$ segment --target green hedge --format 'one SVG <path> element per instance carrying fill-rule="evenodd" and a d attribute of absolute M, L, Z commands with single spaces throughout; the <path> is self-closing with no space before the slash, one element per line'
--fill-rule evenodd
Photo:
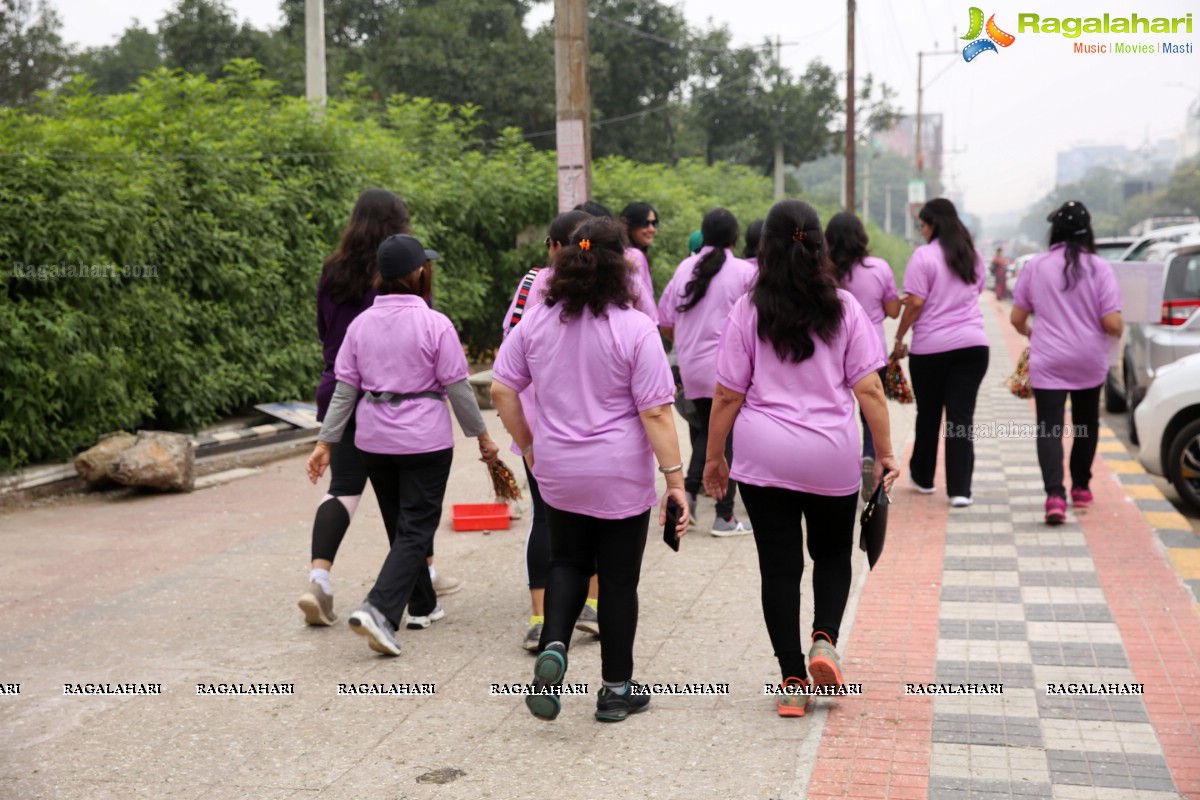
<path fill-rule="evenodd" d="M 415 233 L 444 255 L 435 289 L 437 307 L 454 319 L 473 358 L 485 360 L 499 343 L 501 319 L 522 272 L 545 261 L 541 230 L 556 212 L 554 153 L 534 149 L 512 130 L 499 141 L 479 142 L 474 108 L 456 108 L 402 95 L 380 104 L 358 85 L 317 114 L 302 99 L 283 96 L 253 62 L 238 61 L 217 81 L 164 70 L 146 77 L 128 95 L 94 96 L 82 80 L 69 85 L 31 110 L 0 109 L 0 262 L 10 266 L 0 304 L 0 469 L 68 456 L 110 430 L 143 426 L 189 430 L 256 403 L 312 396 L 322 363 L 315 332 L 314 292 L 321 264 L 335 244 L 358 193 L 374 186 L 392 189 L 409 201 Z M 595 198 L 617 211 L 631 200 L 649 200 L 665 220 L 651 255 L 657 285 L 665 285 L 705 211 L 723 204 L 745 224 L 770 209 L 770 182 L 746 168 L 689 162 L 667 167 L 607 158 L 594 164 Z M 110 277 L 71 277 L 82 269 L 91 275 L 95 266 Z"/>

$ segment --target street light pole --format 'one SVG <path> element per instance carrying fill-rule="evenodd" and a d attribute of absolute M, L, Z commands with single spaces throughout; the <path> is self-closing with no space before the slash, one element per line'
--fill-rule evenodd
<path fill-rule="evenodd" d="M 310 103 L 322 105 L 326 102 L 326 64 L 324 18 L 323 0 L 305 0 L 306 97 Z"/>
<path fill-rule="evenodd" d="M 844 208 L 853 212 L 856 204 L 855 199 L 856 156 L 855 145 L 855 37 L 854 29 L 855 13 L 855 0 L 847 0 L 847 83 L 845 161 L 845 193 Z"/>
<path fill-rule="evenodd" d="M 915 143 L 915 172 L 918 179 L 923 177 L 924 162 L 923 153 L 923 93 L 924 89 L 923 76 L 923 57 L 929 56 L 960 55 L 958 50 L 918 52 L 917 91 Z"/>

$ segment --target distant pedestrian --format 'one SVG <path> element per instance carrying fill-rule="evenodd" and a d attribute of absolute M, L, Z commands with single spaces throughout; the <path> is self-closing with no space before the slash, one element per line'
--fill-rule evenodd
<path fill-rule="evenodd" d="M 534 667 L 534 685 L 543 691 L 525 698 L 533 715 L 552 721 L 562 708 L 553 688 L 563 683 L 572 626 L 584 604 L 589 575 L 599 575 L 602 679 L 595 715 L 601 721 L 619 721 L 645 708 L 650 699 L 633 680 L 633 648 L 638 616 L 637 590 L 651 509 L 655 503 L 655 460 L 668 481 L 657 522 L 664 525 L 668 496 L 680 507 L 681 526 L 687 526 L 688 516 L 683 474 L 673 415 L 674 384 L 657 329 L 645 315 L 634 310 L 631 285 L 626 273 L 621 226 L 600 218 L 583 224 L 553 259 L 553 273 L 544 303 L 528 310 L 500 347 L 493 370 L 492 396 L 503 423 L 521 449 L 539 484 L 549 523 L 551 565 L 546 590 L 541 650 Z M 532 431 L 526 420 L 520 395 L 532 384 L 537 390 L 536 424 Z"/>
<path fill-rule="evenodd" d="M 878 449 L 873 483 L 889 488 L 899 473 L 891 445 L 887 403 L 877 371 L 884 365 L 884 352 L 868 316 L 850 293 L 837 287 L 818 216 L 808 203 L 788 199 L 775 204 L 766 219 L 759 248 L 759 277 L 753 289 L 734 304 L 719 345 L 704 481 L 710 496 L 722 498 L 732 477 L 738 481 L 753 528 L 760 568 L 763 615 L 782 676 L 777 712 L 782 716 L 804 716 L 810 697 L 809 674 L 816 687 L 843 686 L 844 680 L 836 647 L 851 584 L 857 502 L 861 477 L 855 399 L 861 404 Z M 805 543 L 813 565 L 813 632 L 807 667 L 800 632 L 800 602 Z M 724 446 L 732 429 L 737 442 L 732 465 L 726 460 Z"/>
<path fill-rule="evenodd" d="M 647 202 L 635 202 L 627 205 L 621 212 L 620 219 L 626 227 L 631 246 L 626 249 L 626 255 L 634 266 L 639 282 L 639 291 L 645 292 L 649 305 L 654 309 L 652 317 L 657 323 L 657 311 L 652 274 L 648 258 L 648 251 L 656 237 L 660 222 L 657 211 Z"/>
<path fill-rule="evenodd" d="M 893 272 L 886 261 L 869 255 L 869 240 L 863 224 L 854 213 L 840 212 L 832 217 L 827 225 L 825 235 L 838 283 L 857 299 L 873 324 L 880 343 L 880 347 L 886 349 L 886 338 L 883 326 L 883 318 L 896 318 L 899 314 L 901 306 Z M 862 472 L 863 478 L 862 496 L 864 501 L 868 500 L 873 489 L 871 477 L 874 473 L 875 451 L 873 439 L 860 409 L 860 418 L 863 424 Z M 886 372 L 885 368 L 879 371 L 881 382 Z"/>
<path fill-rule="evenodd" d="M 1066 399 L 1070 397 L 1073 429 L 1070 459 L 1071 503 L 1077 509 L 1086 508 L 1094 499 L 1090 489 L 1091 467 L 1098 444 L 1100 392 L 1107 375 L 1110 337 L 1120 337 L 1123 330 L 1120 294 L 1114 271 L 1109 262 L 1095 255 L 1094 235 L 1088 210 L 1079 201 L 1069 201 L 1050 214 L 1049 252 L 1033 257 L 1024 268 L 1014 294 L 1011 323 L 1018 332 L 1030 338 L 1029 379 L 1034 392 L 1038 428 L 1037 451 L 1046 494 L 1045 523 L 1062 524 L 1066 517 L 1062 438 Z M 1028 323 L 1032 312 L 1036 325 Z"/>
<path fill-rule="evenodd" d="M 933 494 L 939 440 L 944 432 L 947 488 L 951 507 L 964 507 L 972 504 L 971 487 L 974 463 L 974 413 L 978 392 L 988 365 L 989 347 L 978 299 L 985 285 L 985 265 L 951 201 L 938 197 L 925 204 L 919 213 L 920 232 L 927 243 L 915 249 L 903 278 L 904 310 L 899 323 L 893 357 L 901 358 L 909 354 L 912 387 L 917 408 L 913 451 L 909 466 L 911 477 L 919 493 Z M 911 351 L 903 342 L 910 327 L 913 332 Z"/>
<path fill-rule="evenodd" d="M 375 299 L 376 252 L 380 244 L 390 235 L 409 232 L 409 211 L 403 200 L 391 192 L 381 189 L 370 189 L 359 195 L 335 252 L 326 259 L 317 288 L 317 332 L 323 348 L 324 367 L 316 393 L 317 421 L 324 421 L 336 382 L 334 367 L 347 328 L 357 316 L 372 305 Z M 355 443 L 355 421 L 352 413 L 346 424 L 346 435 L 331 448 L 330 484 L 316 511 L 311 538 L 311 565 L 308 588 L 297 602 L 309 625 L 331 626 L 336 620 L 329 572 L 367 483 L 367 472 Z"/>
<path fill-rule="evenodd" d="M 531 615 L 522 645 L 528 652 L 537 652 L 544 623 L 544 595 L 550 568 L 550 547 L 545 505 L 535 476 L 523 460 L 531 497 L 532 514 L 525 550 L 526 571 L 531 603 Z M 506 338 L 529 309 L 542 303 L 551 272 L 551 267 L 535 267 L 524 276 L 506 314 L 503 329 Z M 593 217 L 587 213 L 576 210 L 558 215 L 550 224 L 546 242 L 549 261 L 568 243 L 574 230 Z M 589 584 L 588 596 L 576 624 L 576 629 L 598 636 L 600 632 L 598 618 L 598 581 L 594 575 Z M 532 432 L 536 425 L 535 390 L 531 383 L 520 395 L 526 421 Z M 520 456 L 521 450 L 514 442 L 511 447 L 513 454 Z M 537 279 L 544 271 L 545 275 L 540 283 Z"/>
<path fill-rule="evenodd" d="M 757 267 L 758 263 L 758 256 L 757 256 L 761 233 L 764 223 L 764 219 L 756 219 L 747 227 L 745 235 L 745 244 L 743 252 L 743 259 Z"/>
<path fill-rule="evenodd" d="M 690 512 L 695 516 L 698 495 L 702 487 L 704 462 L 715 386 L 717 350 L 729 311 L 737 300 L 749 290 L 757 275 L 757 268 L 733 254 L 732 249 L 739 237 L 739 224 L 731 212 L 719 207 L 707 213 L 702 222 L 703 247 L 697 254 L 681 261 L 662 295 L 659 305 L 659 324 L 662 335 L 674 343 L 685 397 L 695 405 L 698 425 L 691 433 L 691 454 L 685 483 Z M 749 534 L 752 527 L 734 516 L 736 484 L 731 482 L 725 494 L 716 504 L 716 515 L 710 532 L 715 536 L 725 537 Z M 726 440 L 725 455 L 731 461 L 733 441 L 731 437 Z"/>
<path fill-rule="evenodd" d="M 1007 272 L 1010 261 L 1004 257 L 1002 248 L 997 248 L 996 253 L 990 265 L 993 276 L 994 284 L 994 292 L 997 300 L 1002 300 L 1007 299 L 1008 295 L 1007 286 Z"/>
<path fill-rule="evenodd" d="M 468 367 L 460 340 L 450 319 L 426 305 L 433 288 L 433 259 L 440 257 L 409 234 L 386 238 L 377 251 L 377 300 L 348 327 L 335 364 L 337 383 L 317 442 L 306 469 L 314 484 L 329 464 L 331 446 L 342 438 L 351 415 L 357 419 L 356 443 L 374 489 L 391 547 L 367 600 L 349 617 L 352 630 L 368 638 L 371 649 L 392 656 L 402 651 L 394 635 L 408 606 L 410 628 L 423 628 L 444 615 L 433 588 L 425 559 L 441 518 L 443 499 L 453 454 L 454 438 L 446 403 L 448 397 L 465 435 L 478 438 L 482 461 L 492 463 L 498 455 L 468 381 Z"/>

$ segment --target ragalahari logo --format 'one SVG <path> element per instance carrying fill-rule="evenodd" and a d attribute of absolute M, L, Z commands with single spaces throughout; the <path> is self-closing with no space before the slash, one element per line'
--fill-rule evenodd
<path fill-rule="evenodd" d="M 963 50 L 963 57 L 966 62 L 970 62 L 982 53 L 987 51 L 998 52 L 997 45 L 1001 47 L 1008 47 L 1015 41 L 1015 37 L 999 28 L 995 23 L 994 14 L 988 18 L 985 27 L 983 11 L 977 7 L 971 7 L 969 11 L 970 15 L 970 24 L 968 33 L 960 38 L 964 40 L 975 40 L 966 45 Z M 988 39 L 977 39 L 986 30 Z"/>

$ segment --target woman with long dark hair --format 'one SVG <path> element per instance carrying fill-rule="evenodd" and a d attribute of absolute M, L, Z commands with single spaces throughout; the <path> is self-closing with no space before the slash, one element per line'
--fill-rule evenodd
<path fill-rule="evenodd" d="M 632 679 L 638 601 L 637 590 L 651 509 L 655 503 L 655 461 L 668 482 L 657 522 L 665 524 L 668 496 L 680 507 L 680 526 L 687 525 L 686 494 L 673 414 L 674 384 L 657 329 L 651 320 L 633 309 L 633 294 L 627 273 L 621 225 L 596 218 L 579 227 L 553 259 L 553 274 L 543 303 L 527 310 L 500 347 L 493 370 L 492 396 L 503 423 L 520 448 L 539 485 L 547 513 L 551 557 L 539 654 L 534 667 L 534 684 L 540 691 L 525 698 L 530 711 L 540 719 L 553 720 L 562 708 L 555 691 L 565 676 L 572 627 L 584 604 L 590 574 L 598 572 L 602 602 L 600 606 L 602 685 L 594 714 L 601 721 L 619 721 L 646 708 L 649 698 Z M 532 430 L 526 420 L 520 394 L 532 385 L 537 389 L 536 423 Z"/>
<path fill-rule="evenodd" d="M 348 325 L 375 301 L 376 253 L 381 243 L 392 234 L 410 233 L 409 211 L 404 201 L 392 192 L 381 189 L 370 189 L 359 195 L 335 252 L 325 261 L 317 290 L 317 331 L 323 347 L 324 367 L 316 393 L 317 421 L 324 421 L 336 383 L 334 365 Z M 347 423 L 346 435 L 331 449 L 330 484 L 316 511 L 311 538 L 311 565 L 308 588 L 297 602 L 308 624 L 328 626 L 336 621 L 329 572 L 367 483 L 367 472 L 354 442 L 355 422 L 352 414 Z"/>
<path fill-rule="evenodd" d="M 893 273 L 886 261 L 869 255 L 869 239 L 863 224 L 856 215 L 850 212 L 840 212 L 832 217 L 826 227 L 825 234 L 836 278 L 840 286 L 851 293 L 861 305 L 875 327 L 881 347 L 886 349 L 883 323 L 884 317 L 893 318 L 898 317 L 901 306 Z M 862 468 L 863 480 L 863 500 L 869 499 L 871 490 L 870 479 L 874 469 L 875 450 L 869 427 L 860 411 L 863 428 Z M 885 370 L 879 372 L 882 381 Z"/>
<path fill-rule="evenodd" d="M 776 710 L 782 716 L 804 716 L 810 698 L 810 679 L 818 687 L 841 687 L 844 682 L 836 646 L 851 583 L 856 508 L 861 479 L 855 399 L 863 409 L 878 448 L 873 484 L 889 488 L 899 473 L 891 448 L 888 410 L 878 373 L 885 356 L 868 317 L 851 295 L 837 286 L 817 213 L 805 202 L 785 199 L 774 206 L 766 218 L 759 247 L 759 276 L 752 290 L 734 304 L 720 342 L 704 479 L 708 494 L 721 499 L 732 477 L 737 480 L 753 527 L 760 568 L 763 614 L 782 676 Z M 814 615 L 807 667 L 800 630 L 800 602 L 805 546 L 813 562 Z M 737 446 L 731 466 L 723 448 L 732 428 L 736 430 Z"/>
<path fill-rule="evenodd" d="M 921 233 L 926 243 L 915 250 L 907 266 L 903 282 L 905 308 L 899 324 L 893 356 L 901 358 L 908 354 L 916 411 L 915 438 L 909 471 L 918 493 L 933 494 L 939 439 L 943 438 L 942 417 L 945 413 L 945 470 L 950 506 L 963 507 L 972 504 L 971 489 L 974 461 L 974 412 L 978 391 L 988 366 L 989 348 L 978 299 L 985 285 L 985 263 L 951 201 L 937 197 L 924 205 L 918 215 Z M 910 327 L 913 331 L 911 351 L 903 342 Z"/>
<path fill-rule="evenodd" d="M 391 656 L 402 652 L 395 635 L 407 607 L 409 629 L 423 628 L 443 616 L 428 571 L 427 556 L 441 517 L 443 499 L 453 457 L 454 441 L 447 398 L 466 436 L 477 437 L 482 461 L 493 462 L 499 449 L 491 439 L 469 383 L 467 362 L 454 325 L 446 316 L 431 309 L 424 298 L 432 295 L 435 252 L 426 249 L 412 235 L 400 234 L 386 238 L 377 251 L 376 301 L 349 325 L 335 363 L 336 386 L 316 444 L 305 468 L 314 484 L 330 463 L 331 448 L 344 437 L 350 417 L 357 418 L 355 439 L 378 502 L 391 549 L 365 602 L 349 618 L 351 629 L 367 638 L 370 649 Z"/>
<path fill-rule="evenodd" d="M 1119 337 L 1123 330 L 1119 289 L 1112 265 L 1096 255 L 1089 211 L 1079 201 L 1069 201 L 1048 216 L 1051 226 L 1048 251 L 1027 262 L 1014 292 L 1011 323 L 1018 332 L 1030 338 L 1029 380 L 1034 392 L 1038 428 L 1037 451 L 1046 493 L 1045 522 L 1054 526 L 1066 521 L 1066 492 L 1064 482 L 1062 435 L 1066 400 L 1070 396 L 1073 433 L 1070 458 L 1071 504 L 1077 509 L 1087 508 L 1094 500 L 1090 488 L 1091 468 L 1098 442 L 1100 392 L 1106 377 L 1109 337 Z M 1035 314 L 1036 325 L 1029 325 L 1029 314 Z"/>
<path fill-rule="evenodd" d="M 648 251 L 656 236 L 660 222 L 657 211 L 647 202 L 634 202 L 627 205 L 620 214 L 620 220 L 625 226 L 630 245 L 625 251 L 628 260 L 633 264 L 638 280 L 639 291 L 645 292 L 649 305 L 654 308 L 653 318 L 657 321 L 657 313 L 652 275 L 648 258 Z"/>
<path fill-rule="evenodd" d="M 726 318 L 734 303 L 749 290 L 757 274 L 754 266 L 734 256 L 732 250 L 739 237 L 738 222 L 732 213 L 721 207 L 706 213 L 702 222 L 703 246 L 697 254 L 681 261 L 659 302 L 659 326 L 664 336 L 674 343 L 685 397 L 694 403 L 700 425 L 692 431 L 690 464 L 685 482 L 689 505 L 693 515 L 700 490 L 716 374 L 717 349 Z M 736 484 L 732 484 L 716 506 L 716 516 L 711 531 L 713 535 L 722 537 L 749 534 L 753 529 L 733 516 Z M 726 458 L 732 460 L 732 441 L 732 437 L 726 441 Z"/>
<path fill-rule="evenodd" d="M 522 645 L 528 652 L 537 652 L 545 619 L 544 604 L 545 588 L 550 568 L 550 547 L 545 505 L 535 477 L 526 463 L 525 469 L 531 497 L 532 514 L 525 552 L 527 579 L 531 603 L 531 615 Z M 505 338 L 523 317 L 526 311 L 542 302 L 548 277 L 538 283 L 538 275 L 551 273 L 551 267 L 534 267 L 524 276 L 510 305 L 503 324 Z M 551 262 L 559 251 L 568 244 L 575 229 L 595 216 L 578 209 L 560 214 L 551 222 L 545 242 Z M 589 584 L 588 596 L 576 624 L 576 629 L 599 636 L 598 607 L 598 582 L 594 575 Z M 521 393 L 523 410 L 531 432 L 535 427 L 535 389 L 531 385 Z M 511 451 L 518 456 L 522 453 L 514 441 Z"/>

